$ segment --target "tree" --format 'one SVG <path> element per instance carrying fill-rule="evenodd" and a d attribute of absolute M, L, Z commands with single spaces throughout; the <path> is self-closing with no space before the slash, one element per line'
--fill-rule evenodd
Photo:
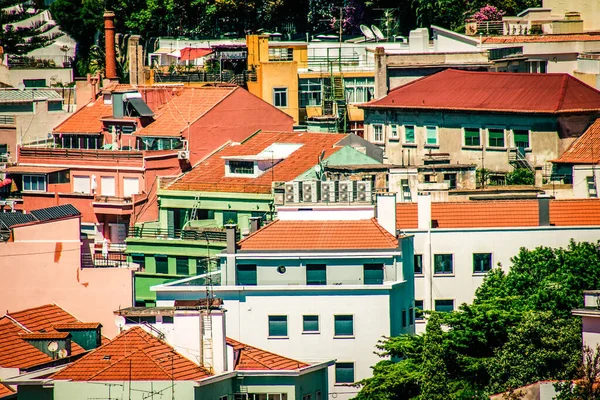
<path fill-rule="evenodd" d="M 506 174 L 506 185 L 535 185 L 535 176 L 533 172 L 528 169 L 524 168 L 516 168 L 515 170 L 510 172 Z"/>
<path fill-rule="evenodd" d="M 440 318 L 437 313 L 433 313 L 428 321 L 424 338 L 421 383 L 421 393 L 420 398 L 424 400 L 446 400 L 449 396 L 449 390 L 448 373 L 445 360 L 444 337 L 444 332 L 442 331 Z"/>
<path fill-rule="evenodd" d="M 578 370 L 578 380 L 574 382 L 570 381 L 560 382 L 555 385 L 555 388 L 558 393 L 556 400 L 600 400 L 600 385 L 597 384 L 600 379 L 600 345 L 597 345 L 595 349 L 586 346 L 583 351 L 583 358 Z"/>

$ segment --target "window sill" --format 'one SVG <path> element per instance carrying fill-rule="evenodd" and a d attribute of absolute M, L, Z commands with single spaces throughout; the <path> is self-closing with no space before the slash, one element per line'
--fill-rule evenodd
<path fill-rule="evenodd" d="M 384 146 L 385 144 L 385 142 L 383 141 L 373 141 L 372 143 L 376 145 Z"/>
<path fill-rule="evenodd" d="M 483 146 L 471 146 L 463 145 L 462 148 L 462 150 L 466 150 L 481 151 L 483 150 Z"/>
<path fill-rule="evenodd" d="M 390 142 L 394 142 L 396 143 L 400 141 L 400 139 L 398 138 L 391 137 L 387 140 Z"/>
<path fill-rule="evenodd" d="M 355 339 L 355 336 L 353 335 L 334 335 L 333 338 L 336 339 Z"/>
<path fill-rule="evenodd" d="M 417 319 L 415 320 L 415 324 L 422 324 L 426 323 L 426 321 L 423 317 L 423 319 Z"/>
<path fill-rule="evenodd" d="M 473 275 L 475 277 L 484 277 L 486 276 L 488 272 L 474 272 Z"/>
<path fill-rule="evenodd" d="M 268 336 L 267 339 L 272 340 L 270 339 L 277 340 L 284 340 L 289 339 L 289 336 Z"/>
<path fill-rule="evenodd" d="M 424 147 L 425 148 L 439 149 L 439 144 L 425 144 Z"/>
<path fill-rule="evenodd" d="M 424 278 L 424 274 L 420 273 L 420 274 L 415 273 L 414 276 L 416 278 Z"/>
<path fill-rule="evenodd" d="M 402 143 L 403 148 L 404 147 L 413 148 L 417 148 L 417 144 L 415 143 Z"/>
<path fill-rule="evenodd" d="M 491 146 L 487 146 L 486 149 L 486 151 L 490 151 L 495 152 L 493 151 L 501 152 L 505 152 L 507 149 L 507 147 L 501 147 Z"/>
<path fill-rule="evenodd" d="M 338 382 L 334 383 L 334 386 L 341 387 L 354 387 L 354 383 L 352 382 L 351 384 L 350 382 L 346 383 L 336 383 Z"/>
<path fill-rule="evenodd" d="M 436 273 L 432 276 L 437 277 L 455 277 L 455 274 L 453 273 Z"/>
<path fill-rule="evenodd" d="M 319 335 L 320 333 L 320 331 L 303 331 L 302 334 L 305 335 Z"/>

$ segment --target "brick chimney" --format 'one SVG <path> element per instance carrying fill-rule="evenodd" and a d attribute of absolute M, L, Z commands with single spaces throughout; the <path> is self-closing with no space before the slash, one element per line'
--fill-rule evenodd
<path fill-rule="evenodd" d="M 118 79 L 116 66 L 115 41 L 115 28 L 114 23 L 115 13 L 111 11 L 105 11 L 104 14 L 105 42 L 105 78 L 110 80 L 114 80 Z"/>

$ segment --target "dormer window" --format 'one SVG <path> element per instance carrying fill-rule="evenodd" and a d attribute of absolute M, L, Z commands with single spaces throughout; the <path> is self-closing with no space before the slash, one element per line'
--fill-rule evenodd
<path fill-rule="evenodd" d="M 240 161 L 230 160 L 229 163 L 229 174 L 241 174 L 254 175 L 254 161 Z"/>
<path fill-rule="evenodd" d="M 273 143 L 258 154 L 254 155 L 224 156 L 225 162 L 225 177 L 257 178 L 280 162 L 284 160 L 294 152 L 300 148 L 303 144 L 285 143 Z"/>

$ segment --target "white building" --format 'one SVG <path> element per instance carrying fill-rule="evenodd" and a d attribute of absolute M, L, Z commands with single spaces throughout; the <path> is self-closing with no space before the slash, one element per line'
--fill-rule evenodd
<path fill-rule="evenodd" d="M 374 206 L 351 206 L 327 207 L 321 206 L 283 207 L 278 210 L 278 220 L 255 232 L 235 246 L 234 229 L 230 228 L 228 251 L 221 255 L 221 268 L 211 285 L 207 285 L 205 276 L 195 277 L 154 287 L 157 294 L 157 306 L 172 306 L 176 300 L 194 300 L 206 296 L 207 290 L 224 301 L 228 336 L 285 356 L 313 362 L 336 360 L 329 370 L 329 392 L 341 399 L 351 398 L 358 390 L 351 384 L 372 375 L 371 367 L 381 359 L 374 352 L 376 344 L 382 337 L 414 332 L 413 275 L 412 237 L 395 238 L 395 196 L 379 196 L 378 201 L 378 219 L 373 218 Z"/>
<path fill-rule="evenodd" d="M 540 246 L 553 247 L 567 247 L 570 240 L 595 242 L 600 240 L 600 200 L 552 200 L 548 198 L 533 200 L 479 201 L 442 203 L 431 203 L 429 196 L 419 196 L 418 204 L 403 203 L 397 204 L 397 227 L 402 235 L 414 235 L 415 273 L 415 306 L 422 309 L 444 311 L 455 310 L 463 303 L 471 303 L 476 290 L 482 283 L 487 271 L 499 265 L 507 272 L 511 265 L 511 258 L 517 254 L 521 248 L 533 249 Z M 424 332 L 425 322 L 417 319 L 416 332 Z"/>

